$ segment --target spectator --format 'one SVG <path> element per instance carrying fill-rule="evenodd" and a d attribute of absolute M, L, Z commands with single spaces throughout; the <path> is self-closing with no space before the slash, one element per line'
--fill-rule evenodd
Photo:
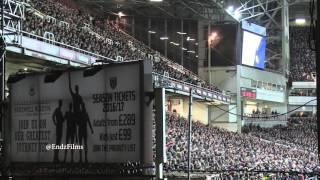
<path fill-rule="evenodd" d="M 291 64 L 290 69 L 290 75 L 293 81 L 314 81 L 315 79 L 314 73 L 316 72 L 315 67 L 316 69 L 315 60 L 315 54 L 309 47 L 309 40 L 308 36 L 309 32 L 309 28 L 307 27 L 299 27 L 291 26 L 290 29 L 290 63 Z"/>
<path fill-rule="evenodd" d="M 159 58 L 159 60 L 153 60 L 154 71 L 162 75 L 164 72 L 168 72 L 170 77 L 215 91 L 222 92 L 216 87 L 204 81 L 189 71 L 180 67 L 180 66 L 162 57 L 158 53 L 147 46 L 121 31 L 117 25 L 112 21 L 95 18 L 91 16 L 83 10 L 69 8 L 58 2 L 50 0 L 45 0 L 41 1 L 31 1 L 31 5 L 34 9 L 29 9 L 27 14 L 24 29 L 28 32 L 43 37 L 46 32 L 54 33 L 54 42 L 58 42 L 84 50 L 92 53 L 101 55 L 110 58 L 115 59 L 119 56 L 123 57 L 125 61 L 133 60 L 146 59 L 149 54 Z M 35 9 L 46 14 L 41 16 L 39 13 L 34 13 Z"/>
<path fill-rule="evenodd" d="M 241 134 L 230 132 L 216 127 L 208 126 L 197 122 L 192 124 L 192 153 L 191 170 L 213 171 L 231 171 L 236 170 L 265 171 L 295 171 L 305 173 L 314 171 L 314 168 L 318 167 L 317 153 L 316 149 L 302 149 L 301 146 L 293 144 L 280 144 L 274 139 L 266 140 L 258 137 L 269 137 L 269 134 L 263 134 L 257 137 L 249 134 Z M 187 145 L 188 123 L 184 118 L 168 113 L 167 118 L 168 122 L 167 151 L 168 162 L 165 167 L 169 171 L 177 171 L 185 170 L 187 167 Z M 314 143 L 311 141 L 306 141 L 304 145 Z"/>

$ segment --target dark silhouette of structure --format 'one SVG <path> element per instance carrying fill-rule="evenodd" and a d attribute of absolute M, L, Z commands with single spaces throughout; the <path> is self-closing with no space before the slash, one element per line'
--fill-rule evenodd
<path fill-rule="evenodd" d="M 83 104 L 83 102 L 82 98 L 79 93 L 79 89 L 78 85 L 75 85 L 75 92 L 73 92 L 71 85 L 71 76 L 69 71 L 68 75 L 69 79 L 69 90 L 72 97 L 73 105 L 73 111 L 77 117 L 78 115 L 79 117 L 81 110 L 80 112 L 81 108 L 81 104 Z"/>
<path fill-rule="evenodd" d="M 63 114 L 61 110 L 62 104 L 62 100 L 59 100 L 59 105 L 55 110 L 52 116 L 53 123 L 55 124 L 56 128 L 56 145 L 60 145 L 61 144 L 63 129 L 63 125 L 64 119 Z M 59 162 L 59 149 L 55 149 L 54 152 L 54 162 Z"/>
<path fill-rule="evenodd" d="M 87 125 L 88 123 L 91 130 L 92 135 L 93 133 L 93 129 L 87 112 L 85 106 L 85 104 L 81 104 L 81 110 L 82 108 L 81 117 L 79 123 L 79 143 L 80 145 L 84 145 L 85 155 L 85 160 L 86 164 L 88 162 L 87 155 L 88 150 L 87 145 Z M 80 162 L 82 162 L 82 150 L 80 150 Z M 83 144 L 82 142 L 83 140 Z"/>
<path fill-rule="evenodd" d="M 81 105 L 83 104 L 83 100 L 79 93 L 79 86 L 77 85 L 75 85 L 75 92 L 73 92 L 71 85 L 71 73 L 69 72 L 68 71 L 69 88 L 70 93 L 72 97 L 73 111 L 73 118 L 75 122 L 76 126 L 75 132 L 76 136 L 76 138 L 79 133 L 79 122 L 81 118 L 82 113 L 81 112 Z M 77 127 L 78 125 L 78 129 Z M 79 139 L 79 136 L 78 137 Z"/>
<path fill-rule="evenodd" d="M 66 112 L 64 117 L 66 121 L 67 125 L 66 134 L 66 144 L 69 144 L 69 141 L 72 145 L 75 141 L 79 141 L 77 139 L 77 124 L 75 119 L 74 114 L 72 111 L 72 103 L 70 103 L 69 106 L 69 111 Z M 75 150 L 71 149 L 71 162 L 73 162 L 74 158 L 74 151 Z M 65 149 L 64 160 L 64 162 L 66 162 L 68 151 L 68 149 Z"/>

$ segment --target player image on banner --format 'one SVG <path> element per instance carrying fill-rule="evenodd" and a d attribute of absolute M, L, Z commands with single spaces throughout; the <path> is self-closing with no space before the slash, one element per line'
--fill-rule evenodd
<path fill-rule="evenodd" d="M 52 118 L 53 122 L 56 127 L 56 145 L 60 145 L 61 144 L 63 129 L 63 125 L 64 119 L 63 114 L 61 110 L 62 106 L 62 101 L 60 98 L 59 103 L 59 105 L 55 110 L 52 116 Z M 54 152 L 54 162 L 59 162 L 59 149 L 55 149 Z"/>
<path fill-rule="evenodd" d="M 91 124 L 90 119 L 85 107 L 85 103 L 84 103 L 82 98 L 79 93 L 79 86 L 75 84 L 75 92 L 73 92 L 71 85 L 71 76 L 69 71 L 68 74 L 69 90 L 72 97 L 73 111 L 72 116 L 73 114 L 73 118 L 76 123 L 73 123 L 76 125 L 75 130 L 76 133 L 79 141 L 78 140 L 79 145 L 84 145 L 84 150 L 85 150 L 84 154 L 85 158 L 85 162 L 88 162 L 87 154 L 88 150 L 87 141 L 87 123 L 88 123 L 91 130 L 92 135 L 93 133 L 93 129 Z M 82 150 L 79 151 L 80 155 L 80 159 L 79 162 L 82 162 Z M 72 158 L 73 156 L 73 151 L 72 153 Z M 73 130 L 73 126 L 71 129 Z"/>
<path fill-rule="evenodd" d="M 12 97 L 11 98 L 12 119 L 11 124 L 11 155 L 12 162 L 30 162 L 59 163 L 63 162 L 70 163 L 80 162 L 97 163 L 112 163 L 132 161 L 139 161 L 141 157 L 140 128 L 141 130 L 140 99 L 139 71 L 140 65 L 137 63 L 107 67 L 93 75 L 85 76 L 83 70 L 68 71 L 61 74 L 56 80 L 49 82 L 44 81 L 48 74 L 32 75 L 28 76 L 20 81 L 11 84 Z M 74 149 L 70 148 L 60 149 L 56 148 L 47 150 L 46 145 L 64 145 L 73 144 L 83 148 L 79 149 Z"/>
<path fill-rule="evenodd" d="M 86 110 L 84 103 L 81 106 L 82 111 L 81 114 L 81 118 L 79 120 L 79 131 L 78 135 L 79 139 L 79 145 L 84 145 L 85 155 L 85 160 L 86 164 L 88 162 L 87 155 L 88 151 L 87 136 L 87 125 L 88 123 L 92 134 L 94 133 L 93 130 L 89 117 L 89 116 Z M 80 151 L 80 162 L 82 162 L 82 151 Z"/>
<path fill-rule="evenodd" d="M 73 110 L 72 106 L 73 107 L 72 103 L 69 103 L 69 110 L 66 112 L 64 117 L 66 122 L 66 128 L 67 126 L 66 133 L 66 140 L 65 144 L 67 144 L 72 143 L 70 144 L 78 143 L 77 128 L 77 124 L 76 120 L 74 116 Z M 71 149 L 71 162 L 74 162 L 74 149 Z M 66 162 L 68 153 L 68 149 L 65 149 L 64 160 L 64 162 Z"/>

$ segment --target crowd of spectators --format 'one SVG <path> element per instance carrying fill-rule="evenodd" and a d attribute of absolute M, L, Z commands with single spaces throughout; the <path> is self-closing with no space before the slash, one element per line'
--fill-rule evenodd
<path fill-rule="evenodd" d="M 266 138 L 273 135 L 266 132 L 265 136 L 256 136 L 248 134 L 240 134 L 232 132 L 215 127 L 202 124 L 196 121 L 192 125 L 192 138 L 191 169 L 194 171 L 231 171 L 235 170 L 258 171 L 278 171 L 287 172 L 291 171 L 302 172 L 314 172 L 316 167 L 318 170 L 318 161 L 317 152 L 311 145 L 313 142 L 310 136 L 310 141 L 303 141 L 303 137 L 295 141 L 300 145 L 290 144 L 279 144 L 276 140 L 278 139 Z M 165 167 L 169 171 L 180 171 L 187 169 L 187 156 L 188 152 L 187 148 L 188 136 L 188 121 L 182 117 L 167 112 L 168 129 L 167 136 L 167 154 L 168 162 Z M 298 137 L 305 135 L 295 130 L 297 134 L 291 133 L 287 134 Z M 303 144 L 311 148 L 302 148 Z M 304 134 L 307 136 L 310 134 Z"/>
<path fill-rule="evenodd" d="M 44 0 L 40 1 L 32 0 L 26 14 L 26 20 L 24 24 L 24 31 L 28 32 L 37 36 L 44 37 L 46 32 L 52 33 L 54 42 L 58 42 L 64 44 L 112 59 L 116 59 L 120 56 L 126 61 L 144 59 L 152 57 L 154 67 L 154 71 L 160 74 L 167 72 L 170 77 L 199 86 L 221 92 L 218 88 L 202 80 L 192 72 L 187 70 L 179 65 L 170 61 L 163 57 L 157 52 L 149 48 L 149 47 L 120 30 L 115 21 L 103 20 L 100 18 L 92 16 L 84 10 L 70 8 L 61 3 L 51 0 Z"/>
<path fill-rule="evenodd" d="M 315 52 L 314 52 L 310 49 L 309 42 L 309 28 L 307 27 L 299 27 L 291 26 L 290 29 L 290 65 L 291 63 L 290 70 L 290 75 L 293 81 L 314 81 L 315 79 L 316 64 L 315 63 Z"/>
<path fill-rule="evenodd" d="M 243 130 L 246 133 L 251 135 L 278 143 L 285 145 L 290 147 L 295 146 L 299 149 L 304 150 L 311 152 L 317 153 L 317 134 L 316 130 L 317 128 L 316 121 L 316 117 L 293 117 L 288 119 L 289 120 L 287 126 L 280 125 L 270 128 L 262 128 L 258 126 L 250 125 L 244 127 Z"/>

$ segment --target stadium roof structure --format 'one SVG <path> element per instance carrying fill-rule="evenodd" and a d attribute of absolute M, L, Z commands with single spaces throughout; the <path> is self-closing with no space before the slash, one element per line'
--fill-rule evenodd
<path fill-rule="evenodd" d="M 289 6 L 289 23 L 293 22 L 298 18 L 305 19 L 308 24 L 310 21 L 309 4 L 311 0 L 163 0 L 160 2 L 155 2 L 151 0 L 77 0 L 81 5 L 92 10 L 100 15 L 108 15 L 112 14 L 116 15 L 120 12 L 125 16 L 133 16 L 137 17 L 141 16 L 146 17 L 153 17 L 179 19 L 191 19 L 208 21 L 212 23 L 229 21 L 238 22 L 245 20 L 266 27 L 267 31 L 268 44 L 272 44 L 272 48 L 267 47 L 268 58 L 267 62 L 272 66 L 278 66 L 282 56 L 281 51 L 281 37 L 282 7 Z"/>
<path fill-rule="evenodd" d="M 187 19 L 213 19 L 217 17 L 225 14 L 223 8 L 223 2 L 221 5 L 220 0 L 164 0 L 161 2 L 155 2 L 148 0 L 80 0 L 81 4 L 94 9 L 95 12 L 102 13 L 117 13 L 122 10 L 127 15 L 141 16 L 156 17 L 168 18 Z"/>
<path fill-rule="evenodd" d="M 297 15 L 304 16 L 308 15 L 308 8 L 310 0 L 163 0 L 160 2 L 155 2 L 151 0 L 78 0 L 79 4 L 88 8 L 100 15 L 107 14 L 118 14 L 118 12 L 122 12 L 126 15 L 131 16 L 157 17 L 166 18 L 189 19 L 198 19 L 214 21 L 229 20 L 237 21 L 248 20 L 255 22 L 263 26 L 269 26 L 274 24 L 278 27 L 277 17 L 283 6 L 283 1 L 286 1 L 290 7 L 290 14 L 293 19 Z"/>

